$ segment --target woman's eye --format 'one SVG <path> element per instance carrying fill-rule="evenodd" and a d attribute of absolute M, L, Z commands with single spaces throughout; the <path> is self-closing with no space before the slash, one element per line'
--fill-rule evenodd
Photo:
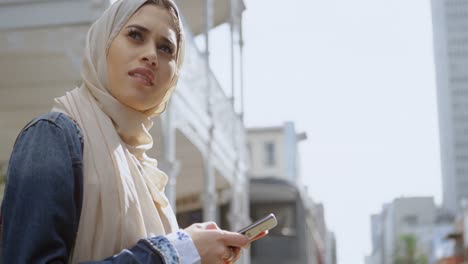
<path fill-rule="evenodd" d="M 139 41 L 143 41 L 143 37 L 141 33 L 136 30 L 133 30 L 133 29 L 128 32 L 128 36 L 133 39 Z"/>
<path fill-rule="evenodd" d="M 171 47 L 167 45 L 163 45 L 159 47 L 159 49 L 166 53 L 171 54 L 172 56 L 173 52 L 173 51 Z"/>

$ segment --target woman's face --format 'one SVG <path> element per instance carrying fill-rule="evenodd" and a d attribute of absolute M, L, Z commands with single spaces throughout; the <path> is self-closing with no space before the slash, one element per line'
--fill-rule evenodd
<path fill-rule="evenodd" d="M 170 86 L 172 80 L 175 74 L 177 65 L 176 60 L 176 53 L 178 48 L 177 35 L 176 31 L 173 25 L 173 19 L 168 10 L 156 5 L 148 4 L 143 6 L 133 14 L 115 38 L 111 44 L 108 53 L 107 61 L 108 71 L 107 75 L 110 93 L 119 101 L 123 104 L 139 111 L 145 111 L 154 107 L 160 104 Z"/>

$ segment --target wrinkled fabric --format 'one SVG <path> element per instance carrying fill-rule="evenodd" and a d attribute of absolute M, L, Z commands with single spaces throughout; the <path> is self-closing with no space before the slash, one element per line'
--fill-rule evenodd
<path fill-rule="evenodd" d="M 107 52 L 112 41 L 130 17 L 147 0 L 122 0 L 112 4 L 92 26 L 88 32 L 82 70 L 83 85 L 56 99 L 52 111 L 64 113 L 74 119 L 83 131 L 84 141 L 83 166 L 83 207 L 72 257 L 72 263 L 83 261 L 101 259 L 117 253 L 123 249 L 132 246 L 141 238 L 170 233 L 178 229 L 174 213 L 164 193 L 164 189 L 168 179 L 167 175 L 158 168 L 157 160 L 148 157 L 145 152 L 153 146 L 153 140 L 149 132 L 153 124 L 151 118 L 165 110 L 169 98 L 176 85 L 184 51 L 183 36 L 182 31 L 177 56 L 177 70 L 170 87 L 161 104 L 142 113 L 122 104 L 111 95 L 107 86 Z M 183 26 L 179 20 L 180 29 Z"/>

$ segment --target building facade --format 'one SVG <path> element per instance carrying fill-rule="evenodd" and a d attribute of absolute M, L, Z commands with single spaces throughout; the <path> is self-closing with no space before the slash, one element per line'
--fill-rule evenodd
<path fill-rule="evenodd" d="M 294 123 L 290 122 L 286 122 L 283 126 L 272 127 L 252 128 L 248 128 L 248 148 L 250 155 L 250 161 L 249 174 L 251 178 L 261 178 L 267 176 L 273 176 L 277 178 L 281 178 L 294 183 L 302 184 L 299 171 L 298 142 L 306 139 L 306 133 L 296 133 Z"/>
<path fill-rule="evenodd" d="M 252 258 L 252 263 L 258 264 L 271 263 L 281 263 L 336 264 L 336 243 L 334 235 L 327 228 L 324 213 L 324 208 L 322 204 L 314 202 L 307 192 L 299 173 L 299 162 L 298 143 L 306 138 L 305 133 L 297 133 L 292 122 L 286 122 L 283 126 L 255 128 L 248 129 L 248 147 L 250 154 L 250 164 L 248 172 L 250 179 L 250 200 L 251 216 L 254 220 L 270 213 L 274 213 L 278 219 L 279 225 L 270 231 L 268 236 L 253 243 L 251 252 Z"/>
<path fill-rule="evenodd" d="M 441 151 L 441 158 L 443 190 L 443 205 L 453 213 L 460 209 L 460 201 L 468 196 L 468 2 L 464 0 L 432 0 L 432 8 L 435 64 L 436 68 L 436 79 L 438 103 L 439 123 Z"/>
<path fill-rule="evenodd" d="M 384 252 L 383 246 L 384 240 L 383 242 L 384 228 L 384 211 L 380 214 L 375 214 L 371 216 L 371 240 L 372 250 L 370 255 L 366 257 L 365 264 L 384 264 L 383 255 L 383 250 Z M 382 210 L 385 211 L 385 209 Z"/>
<path fill-rule="evenodd" d="M 405 250 L 404 238 L 409 236 L 414 238 L 418 256 L 428 260 L 432 257 L 434 230 L 436 225 L 437 211 L 433 197 L 407 197 L 395 199 L 392 203 L 383 205 L 382 212 L 371 216 L 372 252 L 366 259 L 367 263 L 393 264 L 395 260 L 403 254 Z"/>

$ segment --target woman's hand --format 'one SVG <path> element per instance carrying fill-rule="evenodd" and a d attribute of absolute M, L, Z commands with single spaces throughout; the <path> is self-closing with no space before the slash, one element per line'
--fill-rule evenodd
<path fill-rule="evenodd" d="M 250 243 L 247 237 L 239 233 L 222 230 L 213 222 L 208 222 L 206 223 L 194 224 L 184 230 L 191 236 L 200 256 L 202 264 L 223 264 L 235 262 L 240 256 L 240 247 L 245 247 Z"/>

